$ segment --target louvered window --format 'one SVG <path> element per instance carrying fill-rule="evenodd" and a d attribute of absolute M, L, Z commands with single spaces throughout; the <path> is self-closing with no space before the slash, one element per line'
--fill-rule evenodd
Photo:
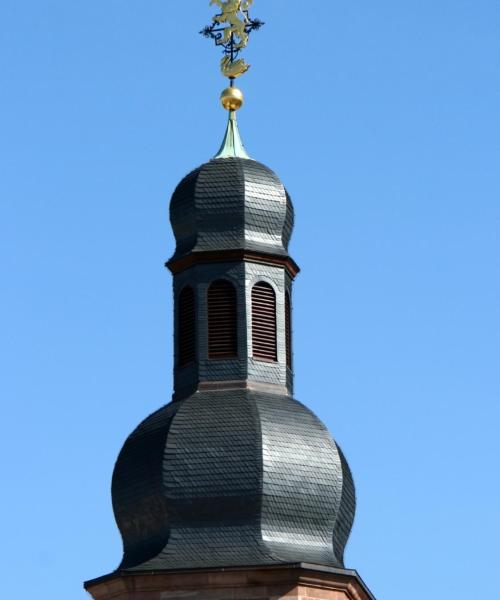
<path fill-rule="evenodd" d="M 178 366 L 183 366 L 195 360 L 196 356 L 196 325 L 195 302 L 195 296 L 193 288 L 188 286 L 183 288 L 179 295 L 178 302 Z"/>
<path fill-rule="evenodd" d="M 208 310 L 208 356 L 212 359 L 232 358 L 237 356 L 237 303 L 235 287 L 228 280 L 220 280 L 211 284 L 208 290 L 207 302 Z"/>
<path fill-rule="evenodd" d="M 277 361 L 276 326 L 276 299 L 274 289 L 267 283 L 263 282 L 259 282 L 252 288 L 252 337 L 253 357 L 270 361 Z"/>
<path fill-rule="evenodd" d="M 291 336 L 291 307 L 289 291 L 285 293 L 285 333 L 286 355 L 286 363 L 291 370 L 292 364 Z"/>

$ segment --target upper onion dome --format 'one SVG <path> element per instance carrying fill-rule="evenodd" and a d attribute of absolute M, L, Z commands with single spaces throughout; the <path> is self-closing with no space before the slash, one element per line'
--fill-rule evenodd
<path fill-rule="evenodd" d="M 256 161 L 238 156 L 213 159 L 188 174 L 179 184 L 174 192 L 170 205 L 170 218 L 177 244 L 173 258 L 177 259 L 191 252 L 216 251 L 242 249 L 274 254 L 286 255 L 293 226 L 294 213 L 291 200 L 282 183 L 272 170 Z"/>

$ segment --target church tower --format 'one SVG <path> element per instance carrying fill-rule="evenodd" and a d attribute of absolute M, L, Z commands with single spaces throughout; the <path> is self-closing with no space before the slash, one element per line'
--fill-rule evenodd
<path fill-rule="evenodd" d="M 345 569 L 343 555 L 355 513 L 355 489 L 347 461 L 322 422 L 304 405 L 293 398 L 292 284 L 299 269 L 287 251 L 294 223 L 293 202 L 279 178 L 268 167 L 249 157 L 241 141 L 235 113 L 243 103 L 243 94 L 233 84 L 249 67 L 237 54 L 247 45 L 250 33 L 262 24 L 249 16 L 250 1 L 218 1 L 221 11 L 203 33 L 223 48 L 222 70 L 231 82 L 220 98 L 229 116 L 224 140 L 216 156 L 184 177 L 175 190 L 170 201 L 170 218 L 177 246 L 167 265 L 173 276 L 174 308 L 174 391 L 172 401 L 144 420 L 127 439 L 117 459 L 112 482 L 113 511 L 123 540 L 123 559 L 115 572 L 84 584 L 94 600 L 275 600 L 284 599 L 333 600 L 365 600 L 373 598 L 355 571 Z"/>

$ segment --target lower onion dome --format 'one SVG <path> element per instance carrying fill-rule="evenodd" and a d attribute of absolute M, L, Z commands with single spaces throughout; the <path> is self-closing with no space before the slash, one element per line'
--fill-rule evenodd
<path fill-rule="evenodd" d="M 318 418 L 303 405 L 287 396 L 246 390 L 200 391 L 184 400 L 170 403 L 146 419 L 128 438 L 118 458 L 113 475 L 112 494 L 115 517 L 123 539 L 124 554 L 120 569 L 145 571 L 169 569 L 267 565 L 297 562 L 304 562 L 343 567 L 343 552 L 353 523 L 355 508 L 355 491 L 350 471 L 342 452 Z"/>

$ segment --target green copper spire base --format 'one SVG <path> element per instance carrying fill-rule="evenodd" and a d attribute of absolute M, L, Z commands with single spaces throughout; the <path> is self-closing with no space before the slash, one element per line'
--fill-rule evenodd
<path fill-rule="evenodd" d="M 250 159 L 243 145 L 237 124 L 236 111 L 230 109 L 227 129 L 222 144 L 218 152 L 214 158 L 216 159 L 220 158 L 237 157 L 246 159 Z"/>

